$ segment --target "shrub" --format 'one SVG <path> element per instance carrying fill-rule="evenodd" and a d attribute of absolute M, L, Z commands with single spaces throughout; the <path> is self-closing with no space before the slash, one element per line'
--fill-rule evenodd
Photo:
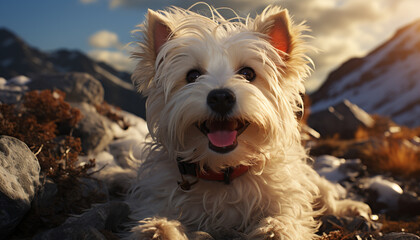
<path fill-rule="evenodd" d="M 15 105 L 0 104 L 0 135 L 7 135 L 17 138 L 26 143 L 31 150 L 36 154 L 41 167 L 41 171 L 58 183 L 70 177 L 76 177 L 86 175 L 86 171 L 94 165 L 93 159 L 89 164 L 82 166 L 77 166 L 76 163 L 81 150 L 81 140 L 72 136 L 72 130 L 82 117 L 79 110 L 71 107 L 68 103 L 64 101 L 65 93 L 57 90 L 52 92 L 48 90 L 43 91 L 30 91 L 25 94 L 22 102 Z"/>

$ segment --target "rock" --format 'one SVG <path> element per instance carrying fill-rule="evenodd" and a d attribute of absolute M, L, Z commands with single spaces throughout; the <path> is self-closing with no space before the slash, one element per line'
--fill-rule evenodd
<path fill-rule="evenodd" d="M 40 166 L 36 157 L 27 146 L 25 143 L 15 138 L 7 136 L 0 136 L 0 221 L 0 236 L 8 236 L 22 219 L 30 207 L 39 183 L 39 178 Z"/>
<path fill-rule="evenodd" d="M 327 155 L 321 155 L 323 156 L 316 157 L 314 163 L 313 167 L 318 173 L 320 175 L 324 177 L 328 180 L 335 183 L 340 182 L 344 180 L 351 179 L 358 177 L 364 171 L 366 167 L 362 163 L 360 159 L 347 159 L 337 158 L 333 156 Z"/>
<path fill-rule="evenodd" d="M 128 205 L 123 202 L 112 201 L 104 204 L 97 205 L 92 208 L 80 216 L 68 218 L 65 223 L 58 227 L 36 235 L 33 239 L 36 240 L 65 240 L 88 239 L 99 240 L 106 239 L 102 232 L 104 231 L 118 231 L 119 225 L 127 220 L 130 212 Z"/>
<path fill-rule="evenodd" d="M 370 178 L 366 180 L 365 179 L 364 186 L 366 188 L 374 191 L 378 193 L 376 201 L 378 201 L 377 202 L 386 204 L 390 209 L 396 209 L 398 206 L 398 201 L 400 198 L 401 194 L 403 194 L 403 189 L 396 183 L 392 181 L 385 179 L 381 176 L 375 176 L 377 177 Z"/>
<path fill-rule="evenodd" d="M 22 90 L 17 90 L 19 89 L 13 90 L 7 88 L 5 89 L 0 89 L 0 103 L 9 104 L 15 104 L 19 102 L 22 98 L 23 95 Z"/>
<path fill-rule="evenodd" d="M 374 125 L 374 121 L 372 117 L 367 113 L 363 110 L 358 107 L 347 100 L 344 101 L 336 105 L 330 107 L 326 110 L 320 111 L 310 115 L 307 124 L 321 134 L 322 137 L 331 137 L 337 134 L 344 139 L 349 139 L 354 138 L 356 132 L 358 128 L 362 126 L 367 127 L 371 127 Z"/>
<path fill-rule="evenodd" d="M 50 207 L 58 191 L 58 189 L 56 183 L 51 179 L 47 178 L 39 191 L 38 196 L 35 200 L 36 207 L 37 206 L 44 208 Z"/>
<path fill-rule="evenodd" d="M 378 238 L 377 240 L 420 240 L 420 237 L 416 235 L 410 233 L 400 232 L 392 232 L 394 233 L 390 233 Z"/>
<path fill-rule="evenodd" d="M 101 83 L 96 79 L 87 73 L 83 73 L 71 72 L 72 73 L 56 74 L 49 74 L 39 75 L 31 79 L 33 80 L 27 84 L 30 90 L 58 89 L 66 93 L 66 101 L 73 102 L 85 102 L 94 105 L 102 103 L 104 99 L 104 89 Z"/>
<path fill-rule="evenodd" d="M 96 196 L 101 197 L 103 203 L 109 200 L 109 194 L 108 189 L 105 183 L 99 180 L 92 178 L 80 178 L 81 189 L 81 197 L 86 199 L 92 196 Z"/>
<path fill-rule="evenodd" d="M 92 154 L 97 153 L 101 151 L 111 142 L 113 138 L 113 134 L 110 128 L 110 120 L 103 116 L 98 113 L 94 107 L 86 103 L 75 103 L 71 103 L 72 107 L 76 107 L 80 110 L 83 117 L 77 125 L 73 135 L 76 137 L 80 137 L 82 144 L 82 149 L 85 154 Z"/>
<path fill-rule="evenodd" d="M 366 219 L 360 216 L 352 217 L 339 217 L 331 215 L 326 215 L 321 217 L 320 222 L 321 220 L 322 224 L 319 230 L 320 233 L 328 233 L 332 231 L 339 230 L 344 230 L 344 232 L 354 232 L 358 231 L 365 232 L 373 232 L 381 227 L 381 224 Z"/>
<path fill-rule="evenodd" d="M 398 214 L 407 216 L 412 217 L 420 215 L 420 198 L 416 193 L 412 192 L 405 192 L 399 197 L 398 202 Z"/>

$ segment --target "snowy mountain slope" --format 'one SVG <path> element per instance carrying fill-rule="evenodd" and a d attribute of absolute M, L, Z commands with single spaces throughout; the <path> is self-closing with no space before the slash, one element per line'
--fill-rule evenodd
<path fill-rule="evenodd" d="M 359 106 L 369 113 L 374 113 L 390 117 L 397 123 L 413 127 L 420 126 L 420 20 L 401 29 L 388 41 L 373 51 L 363 58 L 359 58 L 351 59 L 329 75 L 326 81 L 317 92 L 311 95 L 312 102 L 311 111 L 317 112 L 346 99 Z"/>
<path fill-rule="evenodd" d="M 30 46 L 17 36 L 10 31 L 4 28 L 0 28 L 0 77 L 8 79 L 21 75 L 32 77 L 41 74 L 61 73 L 74 72 L 83 72 L 88 73 L 101 82 L 105 91 L 105 100 L 110 103 L 139 116 L 145 118 L 145 108 L 144 106 L 145 100 L 141 95 L 137 93 L 131 83 L 129 73 L 121 72 L 102 62 L 96 62 L 81 52 L 73 50 L 68 50 L 62 49 L 48 53 L 40 51 Z"/>

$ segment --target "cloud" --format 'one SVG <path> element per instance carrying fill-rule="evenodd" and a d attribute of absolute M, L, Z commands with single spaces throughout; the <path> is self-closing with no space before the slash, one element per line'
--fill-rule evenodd
<path fill-rule="evenodd" d="M 121 44 L 119 41 L 118 35 L 112 32 L 106 30 L 102 30 L 93 34 L 89 39 L 89 43 L 92 47 L 99 48 L 120 48 Z"/>
<path fill-rule="evenodd" d="M 110 0 L 108 5 L 112 8 L 116 8 L 120 7 L 129 9 L 138 8 L 145 9 L 150 8 L 155 10 L 159 9 L 163 9 L 169 6 L 175 6 L 183 8 L 188 8 L 199 1 L 192 0 L 175 0 L 171 1 L 163 0 Z M 216 8 L 223 7 L 231 8 L 238 12 L 244 11 L 254 11 L 270 4 L 278 4 L 282 2 L 281 0 L 262 0 L 258 1 L 252 0 L 228 0 L 230 1 L 222 0 L 205 0 L 200 2 L 205 2 L 212 6 Z M 203 4 L 199 4 L 193 9 L 198 10 L 206 9 L 207 7 Z"/>
<path fill-rule="evenodd" d="M 319 53 L 310 55 L 315 63 L 315 70 L 312 76 L 307 82 L 306 86 L 309 91 L 315 90 L 327 77 L 330 72 L 352 57 L 362 57 L 374 48 L 388 39 L 395 31 L 400 26 L 409 22 L 401 20 L 413 5 L 415 0 L 403 0 L 399 1 L 387 0 L 344 0 L 340 1 L 332 0 L 283 0 L 283 6 L 289 9 L 297 23 L 305 20 L 312 30 L 311 35 L 315 37 L 309 43 L 319 49 Z"/>
<path fill-rule="evenodd" d="M 81 2 L 83 4 L 91 4 L 96 2 L 99 0 L 79 0 L 79 2 Z"/>
<path fill-rule="evenodd" d="M 214 7 L 226 7 L 234 9 L 237 13 L 243 16 L 260 12 L 266 6 L 270 4 L 280 5 L 287 8 L 297 23 L 305 21 L 312 30 L 310 34 L 316 38 L 309 43 L 320 50 L 318 54 L 311 54 L 316 66 L 313 76 L 307 81 L 308 90 L 313 90 L 325 80 L 328 73 L 350 58 L 363 56 L 369 51 L 385 41 L 400 27 L 420 16 L 418 12 L 419 4 L 418 0 L 338 0 L 263 0 L 259 1 L 251 0 L 216 0 L 207 2 Z M 109 0 L 110 8 L 141 9 L 163 9 L 169 5 L 187 8 L 197 2 L 190 0 L 175 0 L 169 2 L 165 0 Z M 204 5 L 200 5 L 192 9 L 200 11 L 207 7 Z M 227 12 L 222 10 L 222 14 Z"/>
<path fill-rule="evenodd" d="M 112 66 L 118 70 L 121 71 L 133 72 L 135 65 L 135 61 L 129 57 L 129 55 L 122 51 L 114 51 L 99 49 L 95 49 L 90 51 L 89 50 L 88 54 L 91 58 L 97 61 L 104 62 Z"/>

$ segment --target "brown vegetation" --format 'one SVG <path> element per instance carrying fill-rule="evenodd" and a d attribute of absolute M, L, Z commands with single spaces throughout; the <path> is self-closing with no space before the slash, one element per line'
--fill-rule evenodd
<path fill-rule="evenodd" d="M 45 188 L 49 178 L 53 180 L 52 184 L 56 186 L 56 191 L 47 202 L 42 202 L 40 195 L 36 195 L 31 209 L 19 226 L 16 232 L 19 236 L 30 236 L 40 229 L 46 229 L 58 226 L 65 221 L 70 214 L 80 214 L 85 209 L 89 208 L 92 203 L 104 201 L 107 197 L 101 192 L 92 192 L 85 196 L 86 186 L 80 181 L 81 177 L 89 177 L 88 170 L 94 166 L 96 161 L 92 160 L 87 164 L 81 166 L 77 164 L 78 157 L 82 150 L 80 139 L 72 136 L 73 130 L 82 117 L 79 110 L 71 107 L 68 103 L 64 101 L 65 93 L 58 91 L 43 90 L 27 92 L 22 101 L 14 105 L 0 104 L 0 135 L 6 135 L 15 137 L 26 143 L 31 150 L 35 153 L 41 167 L 41 174 L 42 188 Z M 42 190 L 39 194 L 43 195 Z"/>
<path fill-rule="evenodd" d="M 370 128 L 359 128 L 355 135 L 355 139 L 343 140 L 337 137 L 322 139 L 317 142 L 315 147 L 311 149 L 311 155 L 316 156 L 327 154 L 338 157 L 351 158 L 360 158 L 372 173 L 379 173 L 389 172 L 395 175 L 399 176 L 418 177 L 420 172 L 420 147 L 412 144 L 412 142 L 420 137 L 420 128 L 413 129 L 392 123 L 389 119 L 378 116 L 374 116 L 376 123 L 374 127 Z"/>
<path fill-rule="evenodd" d="M 105 102 L 101 103 L 103 104 L 99 104 L 95 106 L 97 112 L 102 115 L 106 117 L 112 121 L 118 124 L 121 128 L 125 130 L 128 129 L 129 125 L 125 120 L 118 112 L 120 109 L 116 107 L 112 106 Z"/>
<path fill-rule="evenodd" d="M 25 94 L 22 102 L 15 105 L 0 104 L 0 135 L 7 135 L 17 138 L 26 143 L 31 150 L 36 154 L 41 168 L 41 172 L 58 182 L 66 179 L 70 177 L 76 177 L 86 175 L 86 171 L 93 166 L 94 162 L 83 166 L 77 166 L 76 163 L 81 150 L 81 142 L 79 138 L 73 137 L 71 133 L 73 129 L 82 117 L 79 110 L 71 107 L 68 103 L 64 101 L 65 94 L 60 91 L 55 91 L 45 90 L 43 91 L 32 91 Z"/>

